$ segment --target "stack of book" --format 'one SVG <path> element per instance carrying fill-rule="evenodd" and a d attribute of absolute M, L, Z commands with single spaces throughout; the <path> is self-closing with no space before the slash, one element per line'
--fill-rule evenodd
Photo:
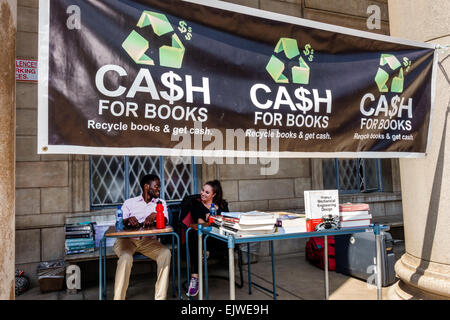
<path fill-rule="evenodd" d="M 339 205 L 340 225 L 341 228 L 354 227 L 358 227 L 369 226 L 371 223 L 372 216 L 369 212 L 369 205 L 364 203 L 358 204 L 347 203 Z"/>
<path fill-rule="evenodd" d="M 76 254 L 83 253 L 93 253 L 95 249 L 95 243 L 94 234 L 95 236 L 94 228 L 94 224 L 90 222 L 81 222 L 83 223 L 69 224 L 65 224 L 65 245 L 66 255 Z"/>
<path fill-rule="evenodd" d="M 101 221 L 103 222 L 98 222 L 94 225 L 95 237 L 95 247 L 99 249 L 101 239 L 103 238 L 105 233 L 109 227 L 114 226 L 115 226 L 115 221 Z M 107 238 L 106 239 L 106 247 L 111 247 L 115 244 L 116 238 L 109 237 Z"/>
<path fill-rule="evenodd" d="M 279 231 L 282 232 L 287 233 L 291 233 L 306 232 L 306 220 L 304 216 L 303 215 L 290 213 L 288 214 L 283 214 L 279 213 L 278 216 L 276 225 L 277 225 Z"/>
<path fill-rule="evenodd" d="M 221 231 L 235 235 L 236 237 L 257 236 L 273 233 L 275 231 L 276 217 L 275 215 L 268 213 L 256 211 L 250 212 L 223 212 L 221 216 L 216 219 L 218 225 Z"/>

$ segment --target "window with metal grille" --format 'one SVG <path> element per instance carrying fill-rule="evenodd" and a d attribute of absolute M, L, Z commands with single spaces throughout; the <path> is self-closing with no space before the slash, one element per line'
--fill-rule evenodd
<path fill-rule="evenodd" d="M 369 192 L 382 191 L 382 186 L 381 163 L 380 159 L 365 159 L 360 158 L 356 159 L 325 159 L 322 161 L 323 177 L 324 189 L 338 189 L 340 193 L 352 193 Z"/>
<path fill-rule="evenodd" d="M 185 196 L 191 194 L 196 193 L 197 187 L 196 166 L 192 157 L 190 163 L 183 162 L 179 163 L 175 163 L 170 159 L 163 157 L 125 156 L 90 156 L 90 197 L 91 209 L 100 208 L 118 205 L 123 203 L 126 199 L 137 196 L 141 194 L 140 179 L 146 174 L 154 174 L 158 175 L 161 181 L 161 198 L 168 200 L 180 200 Z"/>

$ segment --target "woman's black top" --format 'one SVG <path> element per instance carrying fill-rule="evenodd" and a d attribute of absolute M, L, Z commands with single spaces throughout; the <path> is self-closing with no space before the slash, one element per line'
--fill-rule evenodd
<path fill-rule="evenodd" d="M 210 213 L 209 209 L 204 206 L 202 202 L 200 197 L 192 200 L 191 205 L 191 211 L 190 209 L 192 219 L 194 223 L 198 223 L 198 219 L 202 219 L 206 222 L 206 216 L 209 212 Z M 224 201 L 225 202 L 221 205 L 223 206 L 217 206 L 219 205 L 215 204 L 217 215 L 220 215 L 222 211 L 223 212 L 229 212 L 228 204 Z"/>

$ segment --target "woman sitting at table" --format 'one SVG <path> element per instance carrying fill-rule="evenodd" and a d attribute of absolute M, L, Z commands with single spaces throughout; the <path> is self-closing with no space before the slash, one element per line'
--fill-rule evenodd
<path fill-rule="evenodd" d="M 218 180 L 214 180 L 205 183 L 202 188 L 200 195 L 192 200 L 189 208 L 193 223 L 199 224 L 208 222 L 210 214 L 212 203 L 216 209 L 216 214 L 219 215 L 223 212 L 227 212 L 229 211 L 227 202 L 222 197 L 223 194 L 221 185 Z M 189 287 L 187 295 L 190 296 L 197 296 L 199 287 L 198 282 L 198 241 L 197 232 L 191 231 L 189 234 L 189 250 L 190 254 L 191 276 Z M 226 249 L 226 244 L 214 238 L 208 238 L 208 248 L 213 248 L 212 252 L 222 251 L 220 249 Z M 206 251 L 207 257 L 209 256 L 209 251 Z"/>

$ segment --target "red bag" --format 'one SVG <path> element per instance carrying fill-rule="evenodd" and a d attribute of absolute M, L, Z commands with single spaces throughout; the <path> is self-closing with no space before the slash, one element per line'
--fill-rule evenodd
<path fill-rule="evenodd" d="M 324 237 L 310 237 L 305 246 L 306 258 L 309 261 L 314 265 L 324 270 Z M 335 245 L 334 236 L 328 236 L 328 270 L 334 271 L 336 267 L 335 256 Z"/>

